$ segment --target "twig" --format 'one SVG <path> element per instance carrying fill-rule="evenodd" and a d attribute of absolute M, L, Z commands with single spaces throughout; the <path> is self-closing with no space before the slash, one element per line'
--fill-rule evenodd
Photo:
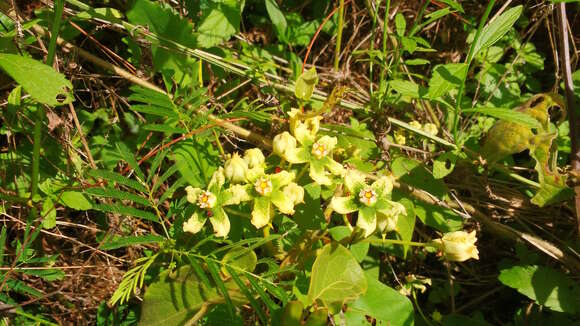
<path fill-rule="evenodd" d="M 577 178 L 580 173 L 580 151 L 578 147 L 579 136 L 575 108 L 575 101 L 573 88 L 573 84 L 569 50 L 570 52 L 568 37 L 568 27 L 567 23 L 565 3 L 559 3 L 557 10 L 558 22 L 560 26 L 560 31 L 559 35 L 560 41 L 560 48 L 561 64 L 564 77 L 565 89 L 571 141 L 571 165 L 573 175 Z M 580 237 L 580 188 L 575 179 L 575 211 L 576 215 L 578 236 Z"/>

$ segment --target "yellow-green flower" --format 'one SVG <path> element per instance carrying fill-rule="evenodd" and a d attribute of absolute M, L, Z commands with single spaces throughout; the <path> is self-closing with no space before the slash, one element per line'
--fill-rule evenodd
<path fill-rule="evenodd" d="M 414 128 L 417 129 L 421 130 L 422 128 L 422 127 L 421 123 L 415 120 L 414 120 L 410 122 L 409 121 L 409 125 Z"/>
<path fill-rule="evenodd" d="M 280 155 L 287 161 L 293 164 L 309 163 L 309 174 L 312 179 L 319 184 L 324 185 L 330 185 L 332 182 L 331 175 L 343 176 L 345 170 L 341 164 L 333 160 L 332 156 L 332 152 L 337 143 L 336 137 L 325 136 L 317 137 L 319 126 L 320 117 L 309 118 L 302 121 L 298 119 L 299 111 L 293 108 L 290 113 L 290 128 L 294 136 L 286 133 L 278 135 L 275 152 Z"/>
<path fill-rule="evenodd" d="M 339 214 L 347 214 L 358 211 L 357 226 L 365 231 L 365 237 L 371 235 L 377 228 L 383 233 L 395 230 L 399 216 L 406 215 L 406 211 L 403 205 L 397 202 L 389 200 L 393 187 L 393 182 L 392 177 L 388 176 L 381 177 L 370 185 L 365 182 L 365 176 L 362 172 L 351 169 L 346 172 L 344 180 L 344 185 L 347 191 L 347 195 L 343 197 L 333 197 L 329 206 Z"/>
<path fill-rule="evenodd" d="M 213 175 L 206 190 L 190 186 L 186 187 L 187 199 L 190 203 L 194 203 L 196 207 L 193 214 L 183 225 L 184 232 L 197 233 L 202 229 L 208 218 L 213 226 L 216 236 L 222 237 L 226 237 L 230 229 L 230 222 L 228 217 L 222 206 L 238 204 L 242 201 L 251 200 L 241 185 L 232 185 L 229 189 L 224 189 L 225 177 L 224 169 L 220 167 Z"/>
<path fill-rule="evenodd" d="M 453 232 L 445 233 L 442 238 L 433 240 L 433 242 L 443 253 L 446 260 L 453 261 L 462 262 L 472 258 L 475 259 L 479 259 L 478 250 L 475 244 L 477 240 L 475 231 L 468 233 L 464 231 L 457 231 Z"/>
<path fill-rule="evenodd" d="M 438 129 L 436 125 L 432 123 L 425 123 L 422 128 L 422 130 L 431 135 L 436 136 L 438 133 Z"/>
<path fill-rule="evenodd" d="M 238 183 L 246 181 L 246 174 L 248 170 L 248 163 L 235 152 L 224 164 L 224 172 L 227 179 L 234 183 Z"/>

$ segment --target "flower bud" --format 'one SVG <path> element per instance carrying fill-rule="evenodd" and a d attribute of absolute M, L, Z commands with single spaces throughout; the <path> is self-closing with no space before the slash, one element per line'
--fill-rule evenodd
<path fill-rule="evenodd" d="M 246 173 L 248 169 L 248 163 L 243 159 L 235 152 L 232 157 L 224 163 L 224 171 L 225 175 L 231 182 L 235 183 L 244 182 L 246 178 Z"/>
<path fill-rule="evenodd" d="M 292 201 L 293 205 L 299 204 L 304 202 L 304 189 L 300 186 L 297 184 L 293 182 L 292 182 L 286 186 L 283 190 L 284 195 L 286 199 Z"/>
<path fill-rule="evenodd" d="M 405 145 L 406 143 L 406 138 L 402 132 L 400 133 L 395 133 L 394 135 L 394 139 L 397 144 L 401 145 Z"/>
<path fill-rule="evenodd" d="M 465 261 L 471 258 L 475 259 L 479 259 L 478 250 L 475 244 L 477 240 L 475 231 L 468 233 L 464 231 L 456 231 L 447 233 L 440 239 L 433 240 L 433 243 L 442 250 L 444 255 L 447 260 L 461 262 Z"/>
<path fill-rule="evenodd" d="M 416 129 L 417 129 L 421 130 L 422 128 L 421 123 L 415 120 L 409 123 L 410 126 Z"/>
<path fill-rule="evenodd" d="M 297 144 L 296 139 L 288 132 L 283 132 L 283 133 L 276 135 L 273 140 L 273 149 L 274 153 L 282 157 L 283 157 L 288 150 L 296 148 Z"/>
<path fill-rule="evenodd" d="M 256 148 L 246 150 L 244 156 L 244 160 L 247 164 L 250 169 L 263 166 L 264 162 L 265 162 L 265 158 L 263 154 L 260 149 Z"/>
<path fill-rule="evenodd" d="M 436 125 L 431 123 L 427 123 L 423 125 L 422 130 L 431 135 L 436 136 L 438 133 L 438 129 Z"/>

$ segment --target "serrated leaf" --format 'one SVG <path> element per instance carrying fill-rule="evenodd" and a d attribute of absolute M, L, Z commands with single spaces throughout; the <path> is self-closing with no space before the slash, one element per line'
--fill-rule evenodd
<path fill-rule="evenodd" d="M 439 65 L 434 68 L 432 77 L 429 81 L 429 86 L 427 96 L 434 99 L 446 95 L 452 90 L 458 88 L 461 84 L 467 73 L 468 65 L 464 63 L 451 63 L 449 64 Z"/>
<path fill-rule="evenodd" d="M 148 234 L 150 235 L 136 236 L 124 236 L 112 239 L 104 243 L 100 248 L 103 250 L 111 250 L 125 247 L 133 245 L 143 244 L 156 243 L 162 242 L 166 239 L 162 236 Z"/>
<path fill-rule="evenodd" d="M 40 103 L 46 104 L 52 106 L 57 106 L 72 103 L 74 98 L 71 92 L 73 88 L 72 83 L 66 79 L 64 75 L 60 74 L 51 67 L 39 61 L 18 55 L 4 53 L 0 53 L 0 67 L 24 89 L 32 98 Z"/>
<path fill-rule="evenodd" d="M 472 55 L 473 56 L 477 55 L 481 50 L 490 47 L 502 38 L 512 27 L 521 15 L 523 7 L 522 4 L 509 9 L 484 27 L 478 40 L 476 41 Z"/>
<path fill-rule="evenodd" d="M 362 269 L 349 250 L 337 243 L 332 243 L 324 246 L 322 250 L 316 259 L 312 268 L 311 278 L 308 293 L 308 301 L 312 303 L 319 301 L 333 313 L 338 312 L 344 303 L 355 300 L 367 291 L 367 282 Z"/>
<path fill-rule="evenodd" d="M 145 176 L 140 167 L 139 164 L 135 158 L 134 155 L 129 149 L 123 142 L 118 142 L 117 144 L 116 142 L 116 147 L 121 156 L 133 170 L 134 172 L 140 180 L 145 180 Z"/>
<path fill-rule="evenodd" d="M 580 289 L 577 284 L 570 280 L 566 275 L 561 272 L 548 267 L 533 265 L 516 266 L 502 270 L 498 278 L 502 283 L 514 289 L 540 304 L 545 306 L 555 311 L 574 313 L 580 312 Z"/>
<path fill-rule="evenodd" d="M 397 80 L 392 80 L 388 82 L 388 85 L 398 93 L 402 95 L 411 97 L 412 98 L 419 98 L 426 94 L 427 90 L 416 83 L 411 81 L 403 80 L 395 79 Z"/>

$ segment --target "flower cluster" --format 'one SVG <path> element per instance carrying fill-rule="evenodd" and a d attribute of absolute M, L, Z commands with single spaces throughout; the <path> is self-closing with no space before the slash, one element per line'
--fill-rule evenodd
<path fill-rule="evenodd" d="M 280 171 L 274 174 L 267 174 L 265 170 L 266 166 L 264 156 L 260 149 L 255 148 L 247 150 L 242 158 L 235 152 L 213 175 L 206 190 L 189 186 L 186 189 L 188 202 L 197 205 L 193 214 L 183 225 L 184 232 L 196 233 L 201 230 L 207 219 L 211 222 L 216 236 L 226 237 L 230 229 L 230 222 L 224 207 L 231 205 L 238 205 L 244 202 L 253 202 L 252 223 L 256 228 L 260 228 L 270 223 L 274 213 L 272 205 L 276 207 L 281 213 L 290 215 L 294 214 L 294 206 L 303 202 L 304 194 L 303 188 L 294 182 L 295 177 L 294 173 L 286 171 Z M 229 185 L 226 189 L 225 184 Z"/>
<path fill-rule="evenodd" d="M 408 215 L 404 206 L 391 198 L 394 180 L 391 175 L 380 176 L 369 182 L 370 176 L 350 167 L 345 167 L 334 159 L 333 153 L 338 143 L 337 138 L 326 135 L 319 135 L 321 117 L 316 116 L 303 118 L 299 110 L 293 109 L 290 113 L 289 131 L 276 135 L 273 140 L 273 153 L 281 158 L 281 167 L 288 163 L 287 171 L 277 166 L 274 173 L 269 173 L 265 157 L 260 149 L 255 148 L 245 151 L 243 157 L 235 152 L 213 175 L 206 189 L 187 187 L 187 200 L 196 205 L 194 213 L 183 225 L 183 231 L 194 233 L 200 232 L 205 222 L 209 219 L 217 236 L 226 237 L 230 229 L 230 222 L 225 207 L 246 202 L 252 206 L 251 223 L 258 229 L 270 224 L 276 212 L 293 216 L 296 206 L 304 202 L 304 190 L 297 182 L 296 171 L 301 177 L 306 170 L 310 179 L 316 183 L 334 190 L 334 196 L 330 199 L 329 210 L 341 214 L 350 214 L 357 212 L 358 216 L 356 226 L 362 230 L 366 238 L 379 230 L 384 237 L 387 232 L 396 231 L 399 219 Z M 431 245 L 443 251 L 445 258 L 451 261 L 462 261 L 472 258 L 478 259 L 475 232 L 468 234 L 462 231 L 444 234 L 443 238 L 433 241 Z M 422 129 L 432 134 L 436 134 L 436 127 L 426 124 Z M 410 124 L 421 129 L 415 121 Z"/>

